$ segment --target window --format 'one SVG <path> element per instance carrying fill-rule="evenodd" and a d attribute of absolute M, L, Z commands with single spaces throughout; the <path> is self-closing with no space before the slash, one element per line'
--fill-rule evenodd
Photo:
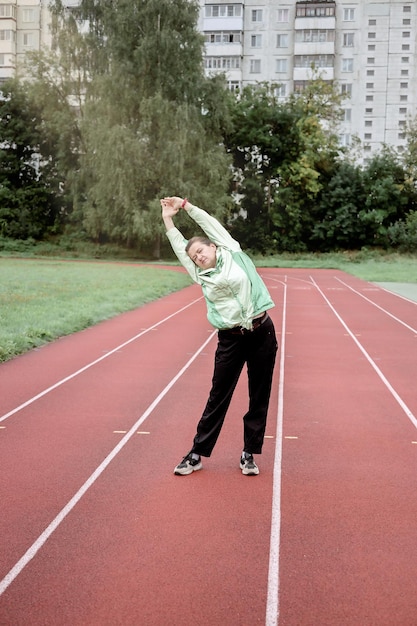
<path fill-rule="evenodd" d="M 250 62 L 250 73 L 260 73 L 261 71 L 261 60 L 259 59 L 251 59 Z"/>
<path fill-rule="evenodd" d="M 409 57 L 407 56 L 405 57 L 401 57 L 401 62 L 404 63 L 409 63 Z"/>
<path fill-rule="evenodd" d="M 365 127 L 372 127 L 372 120 L 366 120 L 365 123 Z"/>
<path fill-rule="evenodd" d="M 23 9 L 23 22 L 27 23 L 30 22 L 34 22 L 35 20 L 35 10 L 32 8 L 26 8 L 28 9 Z"/>
<path fill-rule="evenodd" d="M 297 3 L 296 8 L 296 17 L 330 17 L 335 16 L 335 4 L 316 2 L 318 3 Z"/>
<path fill-rule="evenodd" d="M 14 5 L 6 4 L 8 5 L 3 4 L 1 5 L 0 6 L 0 17 L 10 17 L 14 19 L 16 19 L 16 6 Z"/>
<path fill-rule="evenodd" d="M 276 72 L 279 73 L 287 73 L 288 61 L 287 59 L 276 59 Z"/>
<path fill-rule="evenodd" d="M 405 38 L 410 38 L 410 31 L 406 31 L 402 32 L 402 37 Z"/>
<path fill-rule="evenodd" d="M 312 66 L 317 67 L 334 67 L 334 55 L 294 55 L 294 66 L 297 67 L 311 68 Z"/>
<path fill-rule="evenodd" d="M 400 84 L 400 88 L 403 89 L 408 89 L 408 82 L 401 82 Z"/>
<path fill-rule="evenodd" d="M 405 69 L 401 70 L 401 76 L 409 76 L 409 71 L 408 69 Z"/>
<path fill-rule="evenodd" d="M 343 11 L 343 21 L 354 21 L 355 9 L 353 8 L 345 8 Z"/>
<path fill-rule="evenodd" d="M 251 38 L 251 47 L 254 48 L 261 48 L 262 46 L 262 35 L 258 34 L 256 35 L 252 35 Z"/>
<path fill-rule="evenodd" d="M 374 76 L 375 74 L 375 70 L 367 70 L 366 75 L 369 76 Z"/>
<path fill-rule="evenodd" d="M 407 102 L 408 100 L 408 96 L 406 95 L 400 95 L 400 102 Z"/>
<path fill-rule="evenodd" d="M 350 97 L 352 94 L 352 84 L 350 83 L 346 83 L 341 85 L 341 94 L 347 97 Z"/>
<path fill-rule="evenodd" d="M 286 95 L 286 85 L 282 84 L 281 84 L 277 86 L 274 91 L 274 95 L 279 98 L 281 97 L 285 97 Z"/>
<path fill-rule="evenodd" d="M 229 70 L 230 69 L 240 69 L 240 57 L 236 56 L 231 56 L 229 57 L 205 57 L 204 61 L 204 65 L 205 69 Z"/>
<path fill-rule="evenodd" d="M 288 23 L 289 21 L 289 9 L 278 9 L 277 14 L 277 21 L 280 23 Z"/>
<path fill-rule="evenodd" d="M 368 24 L 370 26 L 376 26 L 376 19 L 369 19 Z"/>
<path fill-rule="evenodd" d="M 374 83 L 372 82 L 368 83 L 366 83 L 366 88 L 369 89 L 373 89 L 374 87 Z"/>
<path fill-rule="evenodd" d="M 15 42 L 16 38 L 16 34 L 15 31 L 9 30 L 0 30 L 0 41 L 11 41 Z"/>
<path fill-rule="evenodd" d="M 369 32 L 368 35 L 368 39 L 375 39 L 376 37 L 376 33 L 374 32 Z"/>
<path fill-rule="evenodd" d="M 367 63 L 370 64 L 370 65 L 375 63 L 375 58 L 373 57 L 368 57 L 367 59 Z"/>
<path fill-rule="evenodd" d="M 217 32 L 206 32 L 204 36 L 206 43 L 239 43 L 241 40 L 241 33 L 237 31 L 227 31 L 221 32 L 215 31 Z"/>
<path fill-rule="evenodd" d="M 367 115 L 371 115 L 373 112 L 373 108 L 367 108 L 366 107 L 365 112 Z"/>
<path fill-rule="evenodd" d="M 255 9 L 257 10 L 252 10 L 251 14 L 252 18 L 252 22 L 262 22 L 263 17 L 263 13 L 262 9 Z"/>
<path fill-rule="evenodd" d="M 317 42 L 321 43 L 330 42 L 334 42 L 335 38 L 335 30 L 325 30 L 313 29 L 309 30 L 295 30 L 295 41 L 298 43 L 304 43 Z"/>
<path fill-rule="evenodd" d="M 278 34 L 277 37 L 277 47 L 280 48 L 287 48 L 288 46 L 288 40 L 289 42 L 288 34 Z"/>
<path fill-rule="evenodd" d="M 240 89 L 240 85 L 239 81 L 228 81 L 227 83 L 227 87 L 229 91 L 235 92 L 239 90 Z"/>
<path fill-rule="evenodd" d="M 352 121 L 351 120 L 351 109 L 344 109 L 343 112 L 343 121 L 348 122 Z"/>
<path fill-rule="evenodd" d="M 403 8 L 403 12 L 406 13 L 410 13 L 411 11 L 411 6 L 404 6 Z"/>
<path fill-rule="evenodd" d="M 406 121 L 402 120 L 400 120 L 398 125 L 399 125 L 400 128 L 405 128 L 406 126 Z"/>
<path fill-rule="evenodd" d="M 407 25 L 410 26 L 411 24 L 411 20 L 409 19 L 403 19 L 402 23 L 403 25 Z"/>
<path fill-rule="evenodd" d="M 32 48 L 34 45 L 34 34 L 32 33 L 24 33 L 23 36 L 23 46 L 28 48 Z"/>
<path fill-rule="evenodd" d="M 0 66 L 4 66 L 5 64 L 5 54 L 1 53 L 0 54 Z"/>
<path fill-rule="evenodd" d="M 339 136 L 339 138 L 340 144 L 343 146 L 349 146 L 351 142 L 351 138 L 350 134 L 343 134 Z"/>
<path fill-rule="evenodd" d="M 367 95 L 366 97 L 366 101 L 369 102 L 373 102 L 374 100 L 374 96 L 372 95 Z"/>
<path fill-rule="evenodd" d="M 376 49 L 376 48 L 375 44 L 369 44 L 368 47 L 368 51 L 375 51 Z"/>
<path fill-rule="evenodd" d="M 205 5 L 205 17 L 240 17 L 242 14 L 242 6 L 239 4 L 232 4 L 228 5 Z"/>
<path fill-rule="evenodd" d="M 342 59 L 342 72 L 353 72 L 353 58 L 349 58 L 347 59 Z"/>
<path fill-rule="evenodd" d="M 370 133 L 365 133 L 364 135 L 364 139 L 367 140 L 371 140 L 372 138 L 372 134 Z"/>
<path fill-rule="evenodd" d="M 353 47 L 354 45 L 354 33 L 344 33 L 343 36 L 343 46 L 346 47 Z"/>
<path fill-rule="evenodd" d="M 402 44 L 402 48 L 401 46 L 402 51 L 410 51 L 410 45 L 408 44 Z"/>

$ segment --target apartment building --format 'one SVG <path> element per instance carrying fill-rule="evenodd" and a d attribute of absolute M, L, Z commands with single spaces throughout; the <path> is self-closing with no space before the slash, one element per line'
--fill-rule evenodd
<path fill-rule="evenodd" d="M 34 50 L 39 50 L 44 46 L 51 46 L 49 23 L 50 15 L 48 8 L 49 0 L 0 0 L 0 83 L 15 75 L 27 51 Z"/>
<path fill-rule="evenodd" d="M 404 130 L 408 119 L 417 116 L 417 65 L 416 50 L 417 28 L 417 2 L 413 0 L 262 0 L 243 0 L 236 2 L 229 0 L 200 0 L 199 28 L 205 38 L 205 52 L 204 67 L 207 74 L 225 71 L 230 89 L 239 89 L 246 85 L 264 81 L 275 83 L 278 97 L 284 99 L 291 93 L 302 88 L 312 75 L 311 68 L 313 63 L 324 79 L 335 80 L 341 92 L 347 96 L 343 106 L 343 120 L 340 127 L 340 140 L 342 145 L 351 145 L 354 136 L 360 138 L 364 160 L 385 143 L 395 147 L 400 151 L 404 143 Z"/>
<path fill-rule="evenodd" d="M 230 89 L 237 90 L 248 84 L 266 81 L 276 84 L 277 97 L 284 99 L 293 91 L 300 90 L 311 77 L 312 63 L 327 80 L 335 80 L 342 93 L 347 96 L 343 106 L 343 120 L 340 127 L 341 145 L 351 145 L 354 136 L 360 138 L 364 159 L 386 143 L 400 150 L 405 143 L 404 130 L 408 119 L 417 116 L 417 0 L 239 0 L 200 0 L 200 14 L 198 27 L 205 37 L 204 67 L 207 74 L 225 72 Z M 50 40 L 48 0 L 0 0 L 0 83 L 14 74 L 27 51 L 50 46 Z M 69 8 L 77 5 L 79 0 L 67 0 L 64 4 Z"/>

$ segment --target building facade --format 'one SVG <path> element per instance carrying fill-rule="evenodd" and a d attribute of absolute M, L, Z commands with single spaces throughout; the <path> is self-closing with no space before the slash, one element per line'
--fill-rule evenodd
<path fill-rule="evenodd" d="M 236 3 L 229 0 L 200 0 L 200 13 L 199 28 L 205 39 L 205 55 L 204 64 L 206 75 L 225 71 L 230 89 L 239 89 L 247 85 L 265 81 L 276 84 L 276 94 L 283 99 L 293 92 L 302 88 L 312 75 L 311 66 L 317 68 L 324 79 L 335 80 L 341 92 L 347 96 L 343 105 L 343 118 L 340 128 L 341 145 L 351 145 L 354 136 L 360 138 L 364 159 L 387 143 L 400 151 L 405 142 L 404 131 L 408 120 L 417 115 L 417 67 L 416 50 L 417 28 L 417 2 L 413 0 L 242 0 Z"/>
<path fill-rule="evenodd" d="M 205 37 L 204 67 L 207 75 L 225 72 L 230 90 L 238 90 L 247 85 L 265 81 L 275 84 L 278 97 L 284 99 L 301 88 L 311 77 L 311 66 L 315 66 L 326 80 L 335 80 L 341 92 L 347 96 L 343 105 L 343 118 L 340 128 L 340 143 L 349 146 L 355 136 L 360 138 L 364 159 L 387 143 L 400 151 L 405 142 L 404 131 L 408 120 L 417 116 L 417 0 L 200 0 L 200 14 L 198 27 Z M 50 46 L 50 38 L 48 0 L 0 0 L 0 82 L 14 75 L 26 52 Z M 78 0 L 68 0 L 64 4 L 69 8 L 78 4 Z"/>
<path fill-rule="evenodd" d="M 50 31 L 50 14 L 48 8 L 48 0 L 0 0 L 0 83 L 9 78 L 14 76 L 26 53 L 31 50 L 39 50 L 43 47 L 51 46 Z"/>

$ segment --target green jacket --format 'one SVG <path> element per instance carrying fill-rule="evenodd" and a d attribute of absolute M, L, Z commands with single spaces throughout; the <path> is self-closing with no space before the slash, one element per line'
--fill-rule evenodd
<path fill-rule="evenodd" d="M 240 245 L 216 219 L 203 210 L 195 206 L 191 206 L 187 213 L 202 229 L 210 240 L 217 246 L 216 255 L 217 259 L 215 268 L 201 269 L 196 266 L 185 251 L 187 241 L 177 228 L 168 229 L 167 235 L 173 249 L 178 258 L 195 282 L 201 285 L 207 306 L 207 317 L 212 326 L 218 329 L 227 329 L 238 326 L 248 329 L 252 329 L 252 319 L 261 313 L 273 307 L 274 303 L 265 285 L 251 260 L 241 249 Z"/>

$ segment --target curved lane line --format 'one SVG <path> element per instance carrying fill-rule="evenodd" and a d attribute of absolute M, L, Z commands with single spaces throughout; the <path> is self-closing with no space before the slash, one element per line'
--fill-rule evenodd
<path fill-rule="evenodd" d="M 90 476 L 71 499 L 36 540 L 8 573 L 0 582 L 0 596 L 16 578 L 42 547 L 49 538 L 88 490 L 127 443 L 150 414 L 177 381 L 209 343 L 217 331 L 213 331 L 208 338 L 200 347 L 183 367 L 166 386 L 126 434 Z"/>
<path fill-rule="evenodd" d="M 7 413 L 0 417 L 0 423 L 49 393 L 60 386 L 107 358 L 147 333 L 186 309 L 202 299 L 202 297 L 200 297 L 168 316 L 158 322 L 152 326 L 146 329 L 141 332 L 90 363 L 54 384 Z"/>
<path fill-rule="evenodd" d="M 266 618 L 265 622 L 266 626 L 274 626 L 278 623 L 279 611 L 279 563 L 280 541 L 281 511 L 281 486 L 282 464 L 282 444 L 283 422 L 284 390 L 285 339 L 286 329 L 286 316 L 287 284 L 284 282 L 283 309 L 283 313 L 281 335 L 280 358 L 280 372 L 278 394 L 277 429 L 276 438 L 273 477 L 272 502 L 271 527 L 269 562 L 268 582 L 266 612 Z"/>
<path fill-rule="evenodd" d="M 327 303 L 330 308 L 363 354 L 371 366 L 397 402 L 400 406 L 415 428 L 417 428 L 417 418 L 395 390 L 382 372 L 378 367 L 364 348 L 337 312 L 323 292 L 314 280 L 312 276 L 309 276 L 312 282 Z"/>
<path fill-rule="evenodd" d="M 410 326 L 398 318 L 382 307 L 377 304 L 367 297 L 337 277 L 334 278 L 347 287 L 352 291 L 389 316 L 396 321 L 401 324 L 405 327 L 410 330 L 415 334 L 417 334 L 417 329 Z M 411 301 L 412 300 L 404 299 L 415 304 L 417 304 Z M 386 290 L 384 290 L 388 293 L 393 293 Z M 397 294 L 392 294 L 395 295 Z"/>

